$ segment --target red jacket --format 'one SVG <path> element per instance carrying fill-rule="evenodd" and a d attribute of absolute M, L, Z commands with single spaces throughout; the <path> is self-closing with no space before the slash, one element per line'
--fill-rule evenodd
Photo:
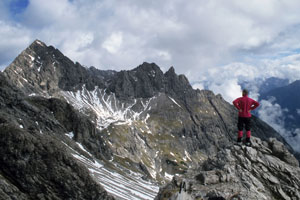
<path fill-rule="evenodd" d="M 247 96 L 240 97 L 233 101 L 233 105 L 239 110 L 239 117 L 251 117 L 251 115 L 250 111 L 256 109 L 259 105 L 260 104 L 256 101 L 250 98 L 246 95 Z"/>

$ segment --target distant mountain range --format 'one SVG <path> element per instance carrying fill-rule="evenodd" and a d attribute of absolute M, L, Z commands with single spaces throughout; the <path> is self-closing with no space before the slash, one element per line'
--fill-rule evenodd
<path fill-rule="evenodd" d="M 277 88 L 287 86 L 289 84 L 289 80 L 287 79 L 283 79 L 275 77 L 270 77 L 263 81 L 262 82 L 259 87 L 259 93 L 262 94 L 268 93 L 270 91 Z"/>
<path fill-rule="evenodd" d="M 260 99 L 264 99 L 266 100 L 275 97 L 275 98 L 274 102 L 279 104 L 283 109 L 288 109 L 285 119 L 286 128 L 287 126 L 290 130 L 299 128 L 300 130 L 300 80 L 298 80 L 288 85 L 283 87 L 279 87 L 269 91 L 261 94 Z"/>
<path fill-rule="evenodd" d="M 55 48 L 36 40 L 15 59 L 0 75 L 0 153 L 0 194 L 7 199 L 163 199 L 166 193 L 174 199 L 180 195 L 178 185 L 173 182 L 185 178 L 187 183 L 195 184 L 188 195 L 192 198 L 214 196 L 227 196 L 228 191 L 239 192 L 240 197 L 248 199 L 259 198 L 265 199 L 300 198 L 299 189 L 300 172 L 298 160 L 292 155 L 293 150 L 274 129 L 256 117 L 252 120 L 254 141 L 254 148 L 234 146 L 236 138 L 237 110 L 219 95 L 215 95 L 209 90 L 194 90 L 185 75 L 177 75 L 172 67 L 164 74 L 155 63 L 144 63 L 134 69 L 125 71 L 100 70 L 93 67 L 88 68 L 72 61 Z M 241 191 L 254 190 L 249 194 Z M 219 181 L 209 181 L 212 177 Z M 245 184 L 245 180 L 250 180 L 249 184 Z M 274 188 L 270 183 L 277 185 Z"/>
<path fill-rule="evenodd" d="M 281 118 L 284 130 L 285 133 L 281 133 L 283 134 L 287 137 L 288 141 L 299 141 L 297 142 L 293 142 L 294 144 L 294 148 L 298 150 L 299 152 L 300 148 L 299 146 L 300 138 L 300 80 L 297 80 L 287 85 L 282 87 L 278 87 L 271 90 L 260 95 L 260 100 L 266 100 L 270 101 L 274 104 L 278 104 L 282 110 L 282 114 Z"/>

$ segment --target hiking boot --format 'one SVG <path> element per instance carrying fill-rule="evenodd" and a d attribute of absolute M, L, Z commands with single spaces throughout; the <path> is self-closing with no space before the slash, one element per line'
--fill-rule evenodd
<path fill-rule="evenodd" d="M 238 138 L 236 143 L 238 146 L 242 146 L 242 138 Z"/>
<path fill-rule="evenodd" d="M 251 141 L 247 142 L 244 144 L 249 147 L 253 146 L 252 145 Z"/>
<path fill-rule="evenodd" d="M 252 145 L 251 140 L 250 142 L 250 138 L 246 138 L 246 140 L 245 145 L 249 147 L 253 146 Z"/>

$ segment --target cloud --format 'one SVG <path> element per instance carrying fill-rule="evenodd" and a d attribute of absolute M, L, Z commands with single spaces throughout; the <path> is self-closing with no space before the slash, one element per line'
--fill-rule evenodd
<path fill-rule="evenodd" d="M 42 0 L 30 0 L 28 5 L 26 9 L 22 15 L 22 18 L 21 23 L 25 24 L 28 27 L 39 30 L 40 29 L 46 28 L 50 26 L 54 26 L 58 25 L 63 22 L 66 26 L 65 29 L 68 29 L 70 25 L 68 22 L 70 20 L 74 17 L 76 18 L 76 10 L 71 3 L 67 0 L 54 0 L 50 1 Z"/>
<path fill-rule="evenodd" d="M 284 79 L 288 79 L 291 83 L 292 81 L 299 80 L 300 68 L 300 54 L 296 53 L 296 54 L 285 56 L 279 58 L 258 60 L 254 63 L 238 62 L 234 62 L 226 65 L 213 67 L 202 70 L 202 76 L 196 81 L 192 84 L 200 84 L 204 86 L 204 88 L 212 90 L 216 93 L 220 93 L 228 102 L 231 102 L 232 97 L 227 94 L 231 93 L 232 95 L 237 94 L 237 98 L 240 94 L 237 93 L 237 88 L 242 86 L 246 88 L 250 91 L 250 97 L 255 99 L 259 99 L 259 89 L 264 80 L 271 77 L 276 77 Z"/>
<path fill-rule="evenodd" d="M 4 21 L 0 21 L 0 56 L 0 69 L 5 67 L 6 66 L 19 54 L 20 54 L 24 47 L 25 46 L 31 41 L 31 39 L 29 35 L 29 31 L 24 27 L 19 25 L 17 26 L 13 24 L 7 23 Z"/>
<path fill-rule="evenodd" d="M 103 42 L 102 47 L 108 51 L 109 53 L 113 54 L 117 53 L 121 46 L 123 41 L 123 37 L 122 32 L 115 32 L 113 33 Z"/>
<path fill-rule="evenodd" d="M 194 89 L 197 89 L 201 90 L 205 89 L 204 85 L 200 83 L 196 83 L 192 85 Z"/>
<path fill-rule="evenodd" d="M 143 2 L 136 0 L 126 0 L 122 1 L 108 0 L 99 1 L 89 0 L 85 1 L 77 0 L 70 1 L 66 0 L 30 0 L 28 6 L 24 9 L 15 25 L 24 27 L 29 31 L 24 33 L 32 41 L 37 38 L 42 40 L 49 45 L 53 45 L 61 50 L 74 61 L 104 69 L 110 69 L 113 65 L 117 70 L 133 68 L 144 61 L 154 62 L 165 68 L 174 66 L 177 72 L 189 74 L 189 79 L 196 81 L 207 68 L 226 65 L 232 63 L 243 63 L 248 64 L 255 60 L 267 57 L 279 56 L 283 53 L 291 54 L 295 49 L 300 48 L 299 26 L 300 15 L 298 11 L 300 7 L 300 1 L 287 1 L 283 2 L 273 1 L 260 1 L 242 2 L 235 0 L 221 2 L 216 0 L 208 1 L 190 1 L 174 0 Z M 5 22 L 14 20 L 9 13 L 9 9 L 5 9 L 8 5 L 0 4 L 4 11 L 0 16 Z M 7 58 L 2 58 L 2 63 L 12 61 Z M 12 52 L 9 57 L 17 56 Z M 90 55 L 97 55 L 93 59 Z M 30 42 L 23 46 L 24 49 Z"/>
<path fill-rule="evenodd" d="M 294 150 L 300 152 L 300 145 L 299 147 L 300 139 L 300 129 L 298 128 L 294 130 L 289 130 L 291 129 L 286 128 L 285 123 L 284 121 L 287 116 L 288 111 L 286 108 L 282 108 L 279 104 L 275 103 L 276 99 L 272 97 L 267 100 L 263 100 L 259 103 L 261 104 L 258 113 L 259 118 L 266 122 L 285 138 L 286 141 L 292 146 Z"/>
<path fill-rule="evenodd" d="M 238 97 L 241 96 L 241 88 L 238 84 L 237 79 L 232 79 L 230 80 L 225 80 L 221 82 L 217 83 L 212 83 L 212 85 L 210 85 L 210 89 L 216 93 L 217 94 L 222 94 L 223 98 L 229 102 L 231 102 Z"/>
<path fill-rule="evenodd" d="M 282 107 L 278 104 L 274 102 L 277 100 L 273 97 L 271 99 L 265 100 L 260 101 L 260 109 L 258 110 L 258 114 L 259 118 L 266 122 L 270 125 L 277 131 L 283 135 L 289 135 L 285 129 L 284 118 L 286 110 L 281 108 Z"/>

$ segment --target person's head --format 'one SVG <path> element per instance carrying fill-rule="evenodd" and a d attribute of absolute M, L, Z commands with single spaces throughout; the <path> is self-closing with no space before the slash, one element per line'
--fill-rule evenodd
<path fill-rule="evenodd" d="M 243 89 L 242 94 L 244 96 L 248 96 L 249 93 L 247 89 Z"/>

